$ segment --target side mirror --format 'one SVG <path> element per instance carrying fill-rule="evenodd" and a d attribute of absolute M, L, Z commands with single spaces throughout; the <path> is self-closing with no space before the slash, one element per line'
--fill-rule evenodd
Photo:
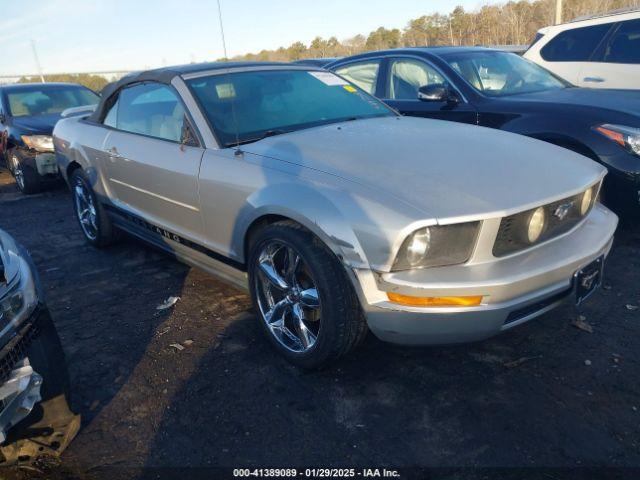
<path fill-rule="evenodd" d="M 445 84 L 431 84 L 419 88 L 418 93 L 418 99 L 427 102 L 439 102 L 456 103 L 458 99 L 457 95 Z"/>

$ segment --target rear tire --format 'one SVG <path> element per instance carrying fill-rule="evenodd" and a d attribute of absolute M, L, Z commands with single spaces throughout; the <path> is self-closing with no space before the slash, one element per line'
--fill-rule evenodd
<path fill-rule="evenodd" d="M 112 244 L 118 239 L 118 234 L 103 206 L 99 201 L 84 171 L 80 167 L 70 175 L 70 184 L 75 215 L 85 239 L 91 245 L 98 248 L 102 248 Z"/>
<path fill-rule="evenodd" d="M 368 331 L 365 319 L 359 301 L 342 265 L 332 252 L 313 234 L 294 222 L 284 221 L 269 225 L 255 233 L 250 243 L 248 268 L 250 289 L 258 320 L 262 329 L 275 349 L 291 363 L 305 369 L 317 369 L 325 366 L 351 351 L 363 341 Z"/>
<path fill-rule="evenodd" d="M 14 150 L 10 150 L 7 155 L 9 168 L 13 176 L 20 191 L 25 194 L 34 194 L 41 191 L 42 187 L 40 176 L 37 171 L 22 161 L 18 153 Z"/>

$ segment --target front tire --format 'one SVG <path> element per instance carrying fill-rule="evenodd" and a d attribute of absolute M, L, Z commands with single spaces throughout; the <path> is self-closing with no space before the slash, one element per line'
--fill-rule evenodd
<path fill-rule="evenodd" d="M 40 177 L 38 173 L 31 167 L 23 162 L 18 154 L 15 150 L 8 151 L 8 166 L 13 176 L 20 191 L 25 194 L 34 194 L 39 192 L 42 188 Z"/>
<path fill-rule="evenodd" d="M 79 168 L 74 171 L 70 177 L 70 183 L 75 216 L 78 221 L 85 239 L 88 243 L 95 247 L 102 248 L 114 243 L 117 239 L 117 232 L 106 212 L 103 206 L 98 200 L 89 180 L 83 170 Z"/>
<path fill-rule="evenodd" d="M 306 369 L 316 369 L 325 366 L 354 349 L 365 338 L 367 331 L 366 322 L 357 297 L 344 269 L 338 260 L 318 238 L 294 222 L 285 221 L 269 225 L 258 231 L 251 240 L 249 256 L 249 284 L 259 323 L 271 343 L 289 362 Z"/>

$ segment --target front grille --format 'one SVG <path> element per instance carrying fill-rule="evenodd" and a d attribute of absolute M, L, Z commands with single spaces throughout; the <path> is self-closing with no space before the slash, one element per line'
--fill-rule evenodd
<path fill-rule="evenodd" d="M 29 321 L 22 325 L 17 333 L 0 351 L 0 384 L 8 378 L 16 363 L 24 358 L 29 347 L 39 333 L 39 329 L 36 321 Z M 38 318 L 34 316 L 33 318 Z"/>
<path fill-rule="evenodd" d="M 500 257 L 520 251 L 563 234 L 575 227 L 584 217 L 580 213 L 580 209 L 583 193 L 551 203 L 544 206 L 546 223 L 544 230 L 539 239 L 531 245 L 527 238 L 527 231 L 530 218 L 536 209 L 530 210 L 502 218 L 493 250 L 493 256 Z M 588 213 L 596 201 L 592 200 Z"/>

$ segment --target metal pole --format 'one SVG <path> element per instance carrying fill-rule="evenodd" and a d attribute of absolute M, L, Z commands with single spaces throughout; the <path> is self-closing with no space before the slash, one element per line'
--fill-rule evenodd
<path fill-rule="evenodd" d="M 45 83 L 45 79 L 42 73 L 42 70 L 37 52 L 34 40 L 31 40 L 31 45 L 36 65 L 38 73 L 40 77 L 42 83 Z"/>
<path fill-rule="evenodd" d="M 557 25 L 562 23 L 562 14 L 563 0 L 556 0 L 555 22 L 556 26 Z"/>

